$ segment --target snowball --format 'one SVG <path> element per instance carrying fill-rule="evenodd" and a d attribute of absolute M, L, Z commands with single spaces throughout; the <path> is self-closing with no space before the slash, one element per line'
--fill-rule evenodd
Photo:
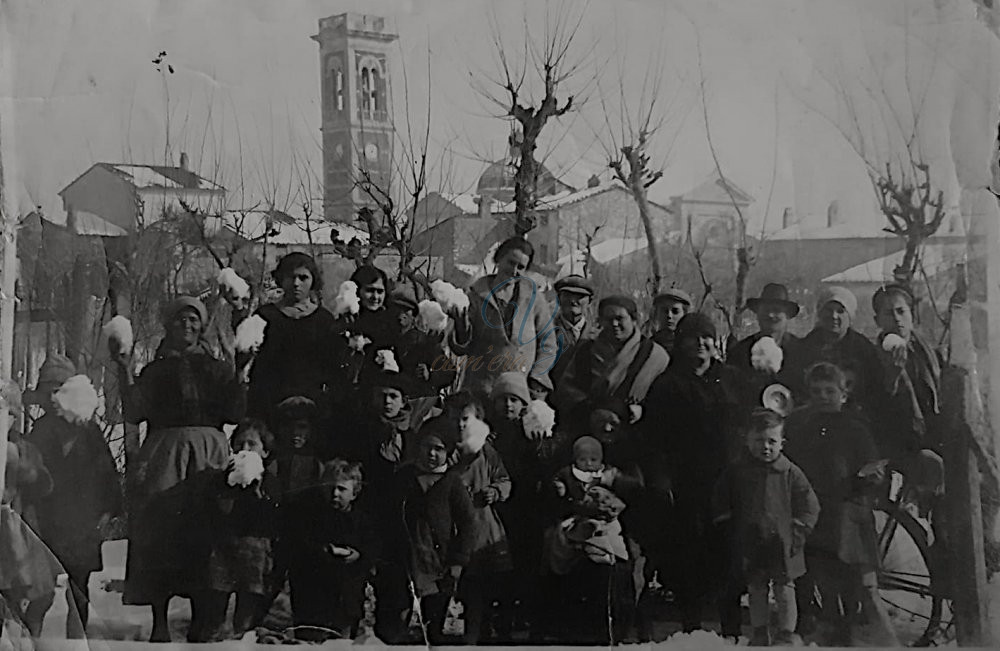
<path fill-rule="evenodd" d="M 469 307 L 469 299 L 467 294 L 453 285 L 443 280 L 436 280 L 431 284 L 431 288 L 434 299 L 447 311 L 453 308 L 466 309 Z"/>
<path fill-rule="evenodd" d="M 240 486 L 244 488 L 263 477 L 264 469 L 263 459 L 257 452 L 248 450 L 242 450 L 236 454 L 233 460 L 233 468 L 230 472 L 227 478 L 227 483 L 231 486 Z"/>
<path fill-rule="evenodd" d="M 217 281 L 219 285 L 228 289 L 234 297 L 248 297 L 250 290 L 249 284 L 232 269 L 227 267 L 221 270 L 217 276 Z"/>
<path fill-rule="evenodd" d="M 783 351 L 777 344 L 774 339 L 768 336 L 763 336 L 755 343 L 751 349 L 751 365 L 756 370 L 773 373 L 777 373 L 781 368 L 783 360 Z"/>
<path fill-rule="evenodd" d="M 890 352 L 906 347 L 906 341 L 900 336 L 894 333 L 889 333 L 884 338 L 882 342 L 883 351 Z"/>
<path fill-rule="evenodd" d="M 348 337 L 348 345 L 351 350 L 362 354 L 366 345 L 373 343 L 370 339 L 360 334 L 352 336 L 349 332 L 344 334 Z"/>
<path fill-rule="evenodd" d="M 418 306 L 419 317 L 428 331 L 437 332 L 444 331 L 447 325 L 448 318 L 438 301 L 426 300 L 421 300 Z"/>
<path fill-rule="evenodd" d="M 349 280 L 343 282 L 340 286 L 334 304 L 334 315 L 338 317 L 346 313 L 357 314 L 360 309 L 360 300 L 357 293 L 358 289 L 357 284 Z"/>
<path fill-rule="evenodd" d="M 384 372 L 390 372 L 399 373 L 400 370 L 395 358 L 393 351 L 389 349 L 382 349 L 376 352 L 375 362 L 380 366 Z"/>
<path fill-rule="evenodd" d="M 241 321 L 236 329 L 235 338 L 235 346 L 237 351 L 242 352 L 257 352 L 264 341 L 265 331 L 268 323 L 260 316 L 255 314 Z"/>
<path fill-rule="evenodd" d="M 102 329 L 103 335 L 110 340 L 115 341 L 118 345 L 120 350 L 127 352 L 131 352 L 134 341 L 132 326 L 129 320 L 123 316 L 117 315 L 110 320 Z"/>
<path fill-rule="evenodd" d="M 532 400 L 528 406 L 524 418 L 524 426 L 525 432 L 543 432 L 547 436 L 551 436 L 555 425 L 555 411 L 545 402 L 541 400 Z"/>
<path fill-rule="evenodd" d="M 491 430 L 488 424 L 478 418 L 472 417 L 461 426 L 459 447 L 467 454 L 474 454 L 479 452 L 485 444 L 489 436 Z"/>
<path fill-rule="evenodd" d="M 99 397 L 89 378 L 85 375 L 77 375 L 68 379 L 53 395 L 53 401 L 58 415 L 70 423 L 83 423 L 92 419 L 99 405 Z"/>

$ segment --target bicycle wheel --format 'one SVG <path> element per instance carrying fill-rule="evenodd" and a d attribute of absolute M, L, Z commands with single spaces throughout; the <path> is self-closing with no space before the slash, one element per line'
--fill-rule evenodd
<path fill-rule="evenodd" d="M 950 626 L 951 613 L 947 613 L 947 623 L 943 618 L 945 603 L 933 584 L 927 529 L 910 514 L 894 506 L 875 511 L 880 566 L 878 572 L 879 592 L 888 612 L 900 643 L 909 646 L 926 646 L 941 638 Z"/>

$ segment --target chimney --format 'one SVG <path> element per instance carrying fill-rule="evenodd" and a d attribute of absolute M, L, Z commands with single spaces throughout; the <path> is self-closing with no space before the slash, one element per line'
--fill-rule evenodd
<path fill-rule="evenodd" d="M 782 217 L 782 229 L 787 229 L 792 226 L 794 220 L 794 216 L 793 211 L 791 207 L 786 207 L 783 212 Z"/>
<path fill-rule="evenodd" d="M 180 159 L 179 166 L 181 170 L 189 171 L 188 155 L 185 151 L 180 154 Z"/>
<path fill-rule="evenodd" d="M 839 204 L 839 200 L 833 200 L 829 205 L 827 213 L 827 227 L 830 228 L 840 225 Z"/>
<path fill-rule="evenodd" d="M 490 207 L 491 199 L 488 195 L 481 195 L 475 200 L 478 205 L 478 216 L 482 219 L 488 219 L 491 215 Z"/>

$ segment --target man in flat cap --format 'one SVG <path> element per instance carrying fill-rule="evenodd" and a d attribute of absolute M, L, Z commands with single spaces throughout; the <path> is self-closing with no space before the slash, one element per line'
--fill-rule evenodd
<path fill-rule="evenodd" d="M 559 347 L 557 358 L 550 371 L 549 376 L 556 384 L 564 371 L 569 351 L 582 340 L 595 338 L 599 333 L 599 327 L 587 316 L 587 310 L 595 294 L 592 283 L 582 275 L 572 274 L 557 280 L 554 286 L 557 293 L 558 312 L 554 319 L 554 326 Z"/>
<path fill-rule="evenodd" d="M 654 296 L 651 322 L 653 332 L 652 336 L 653 340 L 666 350 L 668 354 L 672 354 L 674 345 L 676 328 L 681 319 L 691 311 L 693 303 L 691 296 L 681 288 L 671 287 Z"/>

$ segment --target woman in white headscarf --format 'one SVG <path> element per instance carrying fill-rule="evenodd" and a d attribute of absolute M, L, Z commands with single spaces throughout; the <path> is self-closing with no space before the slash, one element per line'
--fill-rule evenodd
<path fill-rule="evenodd" d="M 871 419 L 882 402 L 883 372 L 877 347 L 868 339 L 853 328 L 858 305 L 855 295 L 844 287 L 830 286 L 819 290 L 816 305 L 817 316 L 815 328 L 803 339 L 803 368 L 808 369 L 811 365 L 821 361 L 835 364 L 847 375 L 849 384 L 850 404 L 861 412 L 867 418 Z M 796 403 L 805 403 L 807 396 L 796 396 Z"/>

